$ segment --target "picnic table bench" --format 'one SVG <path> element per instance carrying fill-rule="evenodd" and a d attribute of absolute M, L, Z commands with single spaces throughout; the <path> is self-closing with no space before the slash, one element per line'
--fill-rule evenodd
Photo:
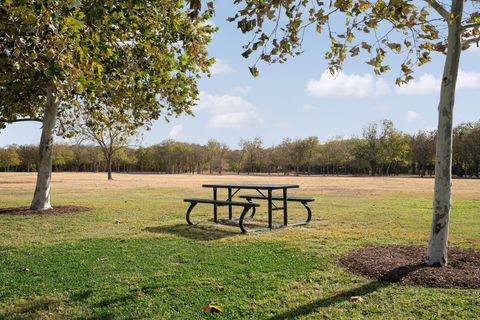
<path fill-rule="evenodd" d="M 238 220 L 238 225 L 242 232 L 258 231 L 263 230 L 271 230 L 273 227 L 273 211 L 278 210 L 283 210 L 283 227 L 296 226 L 308 224 L 311 219 L 311 210 L 307 204 L 315 200 L 310 197 L 288 196 L 288 189 L 299 188 L 299 186 L 294 184 L 204 184 L 202 187 L 213 189 L 213 199 L 189 198 L 184 199 L 184 201 L 190 203 L 186 216 L 187 223 L 190 225 L 198 224 L 191 221 L 190 216 L 192 211 L 197 204 L 213 204 L 213 223 L 220 223 L 218 216 L 218 207 L 224 206 L 228 206 L 228 221 L 233 222 L 233 207 L 242 207 L 243 209 Z M 260 204 L 252 202 L 253 199 L 267 201 L 268 227 L 262 228 L 246 229 L 244 222 L 253 218 L 256 212 L 256 208 L 260 206 Z M 288 202 L 301 202 L 307 211 L 307 219 L 301 222 L 292 224 L 288 224 Z M 245 202 L 231 200 L 241 190 L 256 190 L 258 194 L 252 195 L 242 195 L 238 197 L 248 200 Z M 227 189 L 227 200 L 218 200 L 218 189 Z M 273 191 L 279 191 L 283 191 L 281 195 L 273 195 Z M 275 201 L 282 201 L 282 206 L 276 206 Z M 253 210 L 249 217 L 245 217 L 250 210 Z"/>
<path fill-rule="evenodd" d="M 310 197 L 288 196 L 287 198 L 287 202 L 300 202 L 306 208 L 307 212 L 307 217 L 305 221 L 299 222 L 294 224 L 290 224 L 289 226 L 300 225 L 304 225 L 309 223 L 311 219 L 312 214 L 311 212 L 311 208 L 308 206 L 309 202 L 313 202 L 314 198 Z M 267 200 L 269 199 L 260 195 L 240 195 L 239 198 L 245 198 L 249 203 L 253 203 L 251 199 L 260 200 Z M 283 197 L 279 196 L 272 196 L 272 200 L 283 201 Z M 255 215 L 256 211 L 255 207 L 253 207 L 251 218 Z M 281 210 L 284 208 L 276 207 L 271 210 Z"/>

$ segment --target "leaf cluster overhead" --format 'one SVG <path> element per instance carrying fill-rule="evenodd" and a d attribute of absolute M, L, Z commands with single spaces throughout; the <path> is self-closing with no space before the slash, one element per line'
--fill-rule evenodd
<path fill-rule="evenodd" d="M 114 118 L 121 119 L 129 118 L 132 123 L 145 124 L 162 116 L 169 117 L 183 112 L 191 113 L 190 107 L 194 104 L 198 94 L 197 79 L 209 69 L 214 60 L 208 56 L 206 47 L 216 29 L 205 22 L 212 16 L 213 10 L 203 10 L 192 20 L 188 4 L 184 1 L 142 1 L 124 0 L 120 1 L 106 0 L 101 2 L 93 0 L 3 0 L 0 5 L 0 106 L 0 120 L 5 123 L 27 118 L 42 118 L 46 99 L 46 88 L 53 87 L 56 97 L 60 101 L 59 120 L 62 129 L 69 128 L 74 121 L 76 113 L 89 108 L 90 112 L 101 111 L 102 106 L 108 105 Z"/>
<path fill-rule="evenodd" d="M 400 67 L 400 73 L 396 83 L 400 85 L 412 79 L 413 69 L 430 61 L 432 52 L 437 51 L 445 53 L 447 37 L 445 31 L 448 24 L 457 18 L 450 15 L 443 5 L 434 0 L 415 1 L 397 0 L 386 1 L 346 0 L 326 1 L 312 0 L 234 0 L 234 3 L 242 6 L 236 15 L 228 19 L 236 22 L 239 29 L 244 33 L 250 33 L 254 36 L 244 47 L 243 57 L 248 58 L 253 52 L 258 52 L 258 61 L 249 69 L 254 76 L 258 75 L 257 62 L 263 60 L 268 63 L 285 62 L 289 57 L 302 54 L 302 42 L 309 27 L 313 27 L 318 32 L 328 36 L 329 48 L 325 55 L 332 73 L 338 71 L 347 58 L 358 56 L 363 52 L 367 58 L 365 62 L 371 66 L 376 74 L 381 74 L 391 69 L 385 58 L 388 53 L 401 54 L 404 59 Z M 471 45 L 480 41 L 480 18 L 479 1 L 468 1 L 466 18 L 462 22 L 463 49 L 467 49 Z"/>

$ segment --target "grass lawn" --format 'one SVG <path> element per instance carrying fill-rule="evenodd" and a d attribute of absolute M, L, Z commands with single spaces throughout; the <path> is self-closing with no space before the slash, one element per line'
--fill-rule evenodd
<path fill-rule="evenodd" d="M 69 215 L 27 216 L 0 215 L 0 319 L 259 319 L 478 319 L 480 314 L 480 290 L 418 288 L 373 281 L 350 273 L 337 265 L 336 258 L 350 250 L 370 244 L 426 244 L 430 225 L 433 179 L 404 178 L 278 177 L 159 175 L 114 175 L 115 181 L 107 182 L 105 174 L 75 173 L 56 173 L 54 179 L 52 205 L 78 205 L 92 207 L 92 211 Z M 187 206 L 181 199 L 191 196 L 210 196 L 209 191 L 201 188 L 203 182 L 247 182 L 298 183 L 302 187 L 293 193 L 315 196 L 316 200 L 312 205 L 313 221 L 307 226 L 241 235 L 239 228 L 207 225 L 187 227 L 183 217 Z M 480 248 L 480 180 L 455 180 L 450 242 L 451 246 Z M 29 205 L 34 186 L 35 175 L 0 173 L 0 208 Z M 205 315 L 201 308 L 208 303 L 220 304 L 225 310 L 223 314 Z M 289 209 L 292 221 L 303 217 L 305 209 L 294 204 Z M 366 301 L 352 303 L 347 300 L 351 295 L 361 295 Z M 196 212 L 208 212 L 209 206 L 199 206 Z M 258 214 L 261 221 L 267 218 L 262 208 Z M 274 213 L 276 221 L 281 222 L 281 213 Z"/>

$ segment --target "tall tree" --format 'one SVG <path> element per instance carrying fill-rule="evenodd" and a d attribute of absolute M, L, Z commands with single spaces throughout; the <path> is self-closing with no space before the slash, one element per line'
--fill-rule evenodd
<path fill-rule="evenodd" d="M 21 160 L 20 156 L 17 151 L 17 147 L 11 146 L 9 147 L 4 149 L 0 148 L 0 168 L 4 168 L 5 171 L 10 171 L 11 166 L 12 167 L 16 167 L 21 164 Z"/>
<path fill-rule="evenodd" d="M 381 153 L 385 168 L 384 169 L 386 175 L 390 175 L 392 168 L 396 168 L 398 166 L 407 162 L 407 158 L 410 150 L 409 141 L 410 139 L 408 135 L 404 134 L 394 127 L 393 121 L 388 120 L 383 120 L 383 129 L 380 142 L 381 146 Z"/>
<path fill-rule="evenodd" d="M 241 140 L 239 144 L 243 154 L 244 154 L 245 164 L 247 167 L 247 171 L 249 174 L 254 172 L 258 165 L 260 160 L 262 149 L 263 140 L 259 137 L 256 137 L 250 140 Z"/>
<path fill-rule="evenodd" d="M 62 134 L 68 135 L 63 126 L 72 122 L 82 105 L 82 101 L 95 97 L 110 106 L 116 105 L 141 119 L 155 119 L 185 112 L 191 113 L 190 106 L 194 104 L 198 94 L 196 83 L 197 77 L 208 70 L 213 61 L 208 58 L 206 47 L 215 28 L 204 22 L 213 14 L 210 9 L 193 14 L 185 1 L 158 1 L 108 0 L 100 2 L 91 0 L 13 0 L 0 3 L 0 121 L 2 125 L 6 123 L 31 120 L 42 122 L 37 181 L 31 209 L 41 210 L 50 208 L 50 193 L 52 162 L 52 147 L 54 131 L 57 126 Z M 119 97 L 122 103 L 114 104 Z M 119 93 L 110 97 L 111 92 Z"/>
<path fill-rule="evenodd" d="M 364 128 L 362 133 L 363 138 L 362 142 L 356 146 L 355 152 L 356 156 L 360 159 L 368 162 L 370 166 L 370 175 L 373 176 L 377 173 L 378 166 L 381 160 L 381 146 L 382 132 L 378 127 L 378 123 L 372 123 Z"/>
<path fill-rule="evenodd" d="M 412 160 L 417 164 L 419 170 L 419 174 L 421 177 L 425 176 L 426 169 L 434 163 L 435 153 L 435 132 L 430 132 L 420 131 L 411 137 L 410 142 L 410 151 Z"/>
<path fill-rule="evenodd" d="M 230 20 L 235 21 L 242 32 L 254 34 L 253 40 L 245 45 L 243 56 L 247 57 L 257 50 L 261 51 L 259 59 L 269 63 L 286 61 L 288 57 L 301 53 L 303 38 L 307 26 L 315 26 L 317 32 L 327 34 L 332 45 L 326 55 L 332 73 L 339 70 L 348 56 L 358 56 L 362 51 L 368 55 L 367 62 L 378 75 L 391 69 L 385 62 L 385 55 L 390 51 L 405 56 L 401 65 L 402 76 L 398 77 L 396 83 L 400 85 L 407 82 L 413 78 L 413 68 L 429 62 L 431 51 L 438 51 L 445 54 L 445 61 L 441 84 L 440 99 L 438 106 L 438 125 L 436 146 L 435 181 L 432 221 L 426 261 L 430 265 L 447 265 L 448 234 L 451 204 L 452 128 L 452 123 L 455 91 L 461 51 L 480 41 L 480 11 L 478 7 L 479 0 L 454 0 L 441 2 L 436 0 L 410 1 L 405 0 L 391 1 L 376 0 L 372 1 L 363 0 L 357 1 L 348 0 L 324 2 L 287 0 L 283 1 L 248 1 L 234 0 L 236 4 L 244 3 L 244 7 Z M 334 19 L 344 19 L 345 28 L 332 29 L 336 24 L 328 23 Z M 254 65 L 249 69 L 254 76 L 258 76 L 258 68 Z"/>

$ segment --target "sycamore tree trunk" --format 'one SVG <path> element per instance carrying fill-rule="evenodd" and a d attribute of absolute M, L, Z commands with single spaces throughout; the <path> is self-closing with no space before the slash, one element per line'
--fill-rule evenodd
<path fill-rule="evenodd" d="M 47 90 L 47 100 L 46 107 L 43 118 L 43 122 L 41 138 L 39 148 L 39 157 L 37 177 L 35 192 L 31 205 L 31 209 L 36 210 L 44 210 L 52 208 L 50 201 L 51 181 L 53 149 L 53 137 L 57 114 L 58 108 L 58 102 L 55 96 L 54 87 L 50 86 Z"/>
<path fill-rule="evenodd" d="M 438 129 L 436 145 L 435 182 L 433 209 L 433 215 L 427 254 L 427 265 L 434 265 L 443 266 L 447 264 L 447 253 L 449 222 L 450 217 L 451 201 L 452 155 L 452 126 L 455 91 L 461 52 L 461 23 L 463 7 L 463 0 L 454 0 L 452 3 L 452 17 L 455 17 L 449 22 L 448 33 L 448 41 L 447 54 L 443 74 L 441 86 L 440 101 L 438 107 Z"/>

